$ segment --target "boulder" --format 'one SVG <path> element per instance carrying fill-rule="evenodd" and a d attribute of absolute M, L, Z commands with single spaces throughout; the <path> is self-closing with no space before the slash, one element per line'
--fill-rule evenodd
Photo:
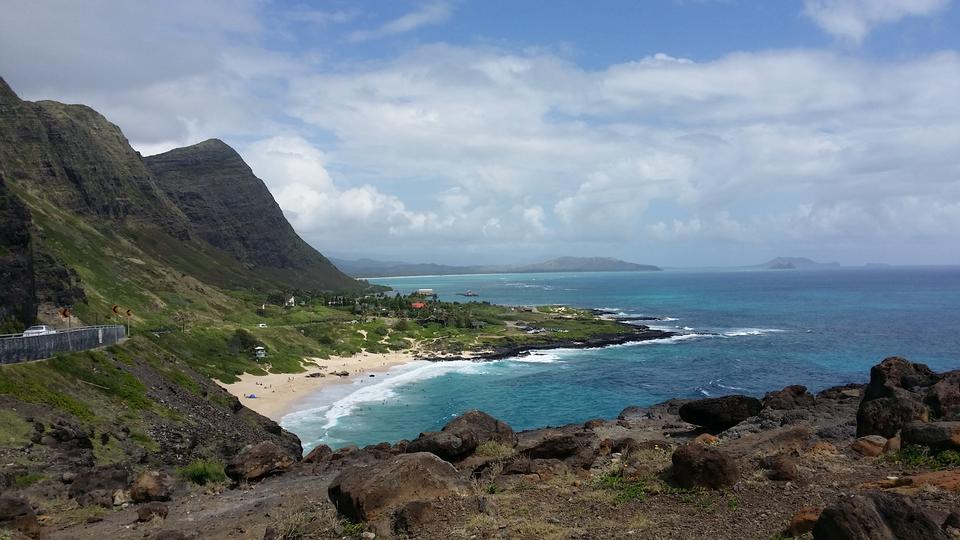
<path fill-rule="evenodd" d="M 930 414 L 929 408 L 923 402 L 928 388 L 939 382 L 939 377 L 925 365 L 913 363 L 899 357 L 891 357 L 871 368 L 870 381 L 863 391 L 863 397 L 857 413 L 857 436 L 880 435 L 889 438 L 896 434 L 904 424 L 914 421 L 928 421 Z"/>
<path fill-rule="evenodd" d="M 318 463 L 331 456 L 333 453 L 332 449 L 327 445 L 321 444 L 311 450 L 302 460 L 304 463 L 313 464 Z"/>
<path fill-rule="evenodd" d="M 283 472 L 295 463 L 295 459 L 271 441 L 263 441 L 255 445 L 248 445 L 226 464 L 225 472 L 232 480 L 256 480 L 268 475 Z"/>
<path fill-rule="evenodd" d="M 875 457 L 882 454 L 887 443 L 887 439 L 878 435 L 870 435 L 857 438 L 851 446 L 854 451 L 864 456 L 871 457 Z"/>
<path fill-rule="evenodd" d="M 739 479 L 740 471 L 734 459 L 716 447 L 690 443 L 679 448 L 672 454 L 673 472 L 674 478 L 679 485 L 686 488 L 703 487 L 717 489 L 734 485 Z"/>
<path fill-rule="evenodd" d="M 84 470 L 78 473 L 71 484 L 68 492 L 70 497 L 76 499 L 82 504 L 99 504 L 103 506 L 112 506 L 112 493 L 119 489 L 126 489 L 130 482 L 130 472 L 122 467 L 108 467 Z M 108 504 L 104 504 L 104 499 L 109 500 Z"/>
<path fill-rule="evenodd" d="M 750 417 L 755 416 L 761 411 L 762 405 L 760 401 L 752 397 L 740 395 L 733 395 L 717 398 L 701 399 L 684 404 L 679 409 L 679 415 L 685 422 L 704 427 L 712 431 L 723 431 L 737 424 Z"/>
<path fill-rule="evenodd" d="M 952 421 L 950 422 L 913 422 L 905 425 L 901 433 L 902 443 L 920 445 L 939 450 L 960 450 L 960 421 Z"/>
<path fill-rule="evenodd" d="M 584 446 L 584 441 L 573 434 L 565 433 L 558 433 L 546 437 L 530 448 L 526 450 L 526 455 L 531 458 L 538 459 L 564 459 L 572 456 L 578 453 Z"/>
<path fill-rule="evenodd" d="M 921 421 L 925 422 L 929 420 L 929 409 L 905 390 L 899 390 L 894 397 L 886 397 L 862 401 L 857 411 L 857 436 L 874 435 L 880 435 L 888 438 L 894 436 L 905 424 L 916 421 Z"/>
<path fill-rule="evenodd" d="M 536 475 L 541 480 L 546 480 L 570 472 L 569 468 L 564 462 L 557 459 L 531 459 L 524 457 L 519 457 L 508 462 L 503 468 L 501 474 L 506 475 Z"/>
<path fill-rule="evenodd" d="M 33 538 L 39 537 L 40 533 L 40 525 L 38 521 L 34 510 L 26 499 L 4 495 L 0 497 L 0 530 L 7 529 L 11 529 Z"/>
<path fill-rule="evenodd" d="M 385 516 L 412 501 L 428 501 L 445 497 L 466 495 L 469 489 L 468 484 L 460 478 L 455 468 L 432 453 L 420 452 L 400 455 L 369 467 L 352 467 L 345 470 L 332 481 L 328 489 L 328 496 L 340 514 L 354 521 L 368 521 Z"/>
<path fill-rule="evenodd" d="M 703 433 L 694 438 L 692 442 L 699 444 L 710 445 L 719 444 L 719 438 L 711 434 L 707 433 Z"/>
<path fill-rule="evenodd" d="M 802 385 L 790 385 L 778 391 L 767 393 L 762 400 L 762 404 L 764 408 L 783 410 L 787 410 L 810 407 L 814 405 L 815 399 L 813 395 L 809 393 L 806 387 Z"/>
<path fill-rule="evenodd" d="M 814 540 L 847 540 L 860 539 L 883 540 L 947 540 L 948 537 L 929 513 L 909 498 L 886 493 L 872 492 L 865 495 L 845 496 L 824 510 L 813 529 Z"/>
<path fill-rule="evenodd" d="M 823 509 L 818 508 L 808 507 L 800 510 L 793 515 L 786 530 L 786 535 L 790 537 L 796 537 L 812 531 Z"/>
<path fill-rule="evenodd" d="M 471 410 L 456 418 L 443 427 L 441 431 L 456 434 L 465 439 L 475 439 L 478 445 L 490 441 L 501 443 L 511 447 L 517 445 L 517 436 L 509 425 L 479 410 Z"/>
<path fill-rule="evenodd" d="M 951 371 L 942 375 L 939 381 L 929 387 L 924 401 L 931 411 L 931 416 L 939 420 L 954 421 L 960 420 L 960 371 Z"/>
<path fill-rule="evenodd" d="M 158 502 L 151 502 L 142 505 L 137 508 L 138 521 L 143 522 L 150 521 L 155 518 L 164 519 L 168 516 L 169 510 L 165 504 Z"/>
<path fill-rule="evenodd" d="M 407 503 L 394 512 L 393 521 L 393 531 L 400 535 L 407 535 L 415 532 L 435 519 L 435 514 L 433 506 L 429 501 L 418 500 Z"/>
<path fill-rule="evenodd" d="M 137 476 L 130 489 L 130 495 L 133 502 L 137 503 L 141 503 L 153 501 L 168 501 L 173 493 L 174 483 L 173 477 L 166 473 L 158 471 L 153 470 L 146 471 Z"/>
<path fill-rule="evenodd" d="M 472 454 L 479 444 L 473 433 L 468 430 L 460 433 L 442 432 L 433 432 L 421 433 L 419 437 L 408 444 L 405 449 L 405 453 L 414 453 L 429 452 L 447 461 L 457 461 Z"/>
<path fill-rule="evenodd" d="M 761 467 L 767 470 L 767 477 L 772 480 L 777 481 L 795 481 L 799 476 L 799 466 L 797 458 L 788 454 L 780 454 L 766 457 L 761 460 Z"/>
<path fill-rule="evenodd" d="M 811 428 L 801 425 L 780 428 L 744 436 L 738 439 L 726 442 L 723 446 L 724 451 L 737 458 L 753 458 L 794 452 L 798 452 L 806 447 L 812 436 Z"/>

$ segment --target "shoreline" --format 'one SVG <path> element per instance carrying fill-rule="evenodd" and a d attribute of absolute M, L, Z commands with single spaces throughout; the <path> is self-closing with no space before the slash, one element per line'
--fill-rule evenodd
<path fill-rule="evenodd" d="M 380 372 L 421 359 L 413 348 L 403 351 L 384 353 L 374 353 L 362 352 L 349 357 L 331 357 L 327 359 L 309 357 L 306 361 L 318 363 L 318 367 L 310 366 L 306 371 L 298 373 L 269 373 L 265 375 L 255 375 L 244 373 L 237 382 L 226 384 L 219 381 L 214 382 L 239 399 L 244 406 L 279 423 L 285 415 L 296 411 L 299 403 L 318 391 L 332 386 L 350 384 L 360 377 L 372 372 Z M 349 372 L 346 376 L 337 375 L 336 372 Z"/>
<path fill-rule="evenodd" d="M 358 377 L 365 376 L 370 372 L 382 372 L 394 367 L 420 360 L 432 362 L 464 361 L 485 362 L 526 356 L 535 351 L 562 349 L 594 349 L 673 337 L 677 333 L 635 326 L 630 333 L 600 335 L 581 340 L 558 340 L 540 343 L 514 344 L 496 346 L 480 351 L 467 351 L 459 353 L 439 352 L 427 352 L 415 347 L 407 350 L 385 353 L 369 353 L 365 351 L 349 357 L 332 357 L 325 359 L 309 357 L 305 360 L 318 363 L 320 367 L 310 367 L 302 373 L 270 373 L 263 375 L 242 374 L 238 382 L 227 384 L 216 381 L 220 386 L 239 399 L 243 405 L 260 414 L 280 423 L 285 415 L 298 411 L 298 406 L 302 401 L 321 390 L 336 385 L 352 384 Z M 348 376 L 336 374 L 348 372 Z"/>

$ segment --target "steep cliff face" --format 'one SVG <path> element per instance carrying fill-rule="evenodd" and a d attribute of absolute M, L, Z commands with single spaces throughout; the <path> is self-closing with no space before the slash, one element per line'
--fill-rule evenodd
<path fill-rule="evenodd" d="M 256 177 L 238 153 L 220 140 L 213 139 L 144 159 L 160 186 L 186 216 L 197 236 L 214 246 L 228 252 L 250 268 L 299 287 L 308 288 L 341 288 L 355 285 L 354 281 L 342 273 L 329 261 L 300 238 L 290 225 L 262 180 Z"/>
<path fill-rule="evenodd" d="M 297 236 L 262 182 L 251 171 L 236 152 L 220 141 L 210 141 L 150 158 L 149 163 L 132 149 L 120 129 L 90 107 L 45 101 L 25 102 L 0 78 L 0 226 L 0 275 L 9 286 L 1 294 L 0 322 L 11 319 L 29 326 L 36 317 L 37 307 L 59 307 L 91 300 L 86 311 L 97 319 L 110 313 L 103 307 L 116 303 L 161 313 L 180 292 L 182 277 L 191 276 L 205 284 L 230 288 L 266 288 L 345 289 L 360 286 Z M 158 276 L 179 276 L 167 285 L 177 292 L 156 290 Z"/>
<path fill-rule="evenodd" d="M 17 326 L 24 326 L 35 318 L 36 311 L 33 260 L 31 251 L 30 218 L 29 211 L 17 197 L 8 190 L 1 174 L 0 177 L 0 284 L 0 333 L 15 330 Z"/>
<path fill-rule="evenodd" d="M 95 111 L 83 105 L 67 105 L 50 101 L 33 103 L 20 100 L 0 78 L 0 166 L 9 181 L 16 181 L 25 188 L 64 209 L 104 222 L 155 226 L 180 240 L 188 237 L 189 225 L 185 217 L 157 185 L 146 169 L 139 154 L 131 148 L 120 130 Z"/>

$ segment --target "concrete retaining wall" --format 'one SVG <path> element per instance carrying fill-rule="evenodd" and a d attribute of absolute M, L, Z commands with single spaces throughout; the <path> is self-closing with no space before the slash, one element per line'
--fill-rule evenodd
<path fill-rule="evenodd" d="M 126 337 L 125 327 L 118 325 L 83 327 L 69 330 L 63 330 L 53 334 L 24 337 L 20 336 L 7 337 L 0 339 L 0 364 L 10 364 L 27 361 L 50 358 L 61 352 L 76 352 L 117 343 Z"/>

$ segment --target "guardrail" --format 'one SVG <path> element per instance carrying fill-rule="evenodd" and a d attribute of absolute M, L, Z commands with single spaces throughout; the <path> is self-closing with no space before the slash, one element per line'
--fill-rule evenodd
<path fill-rule="evenodd" d="M 121 325 L 103 325 L 73 328 L 68 330 L 59 330 L 55 333 L 35 336 L 25 336 L 18 334 L 0 336 L 0 364 L 10 364 L 33 360 L 50 358 L 61 352 L 75 352 L 118 343 L 126 337 L 126 328 Z"/>

